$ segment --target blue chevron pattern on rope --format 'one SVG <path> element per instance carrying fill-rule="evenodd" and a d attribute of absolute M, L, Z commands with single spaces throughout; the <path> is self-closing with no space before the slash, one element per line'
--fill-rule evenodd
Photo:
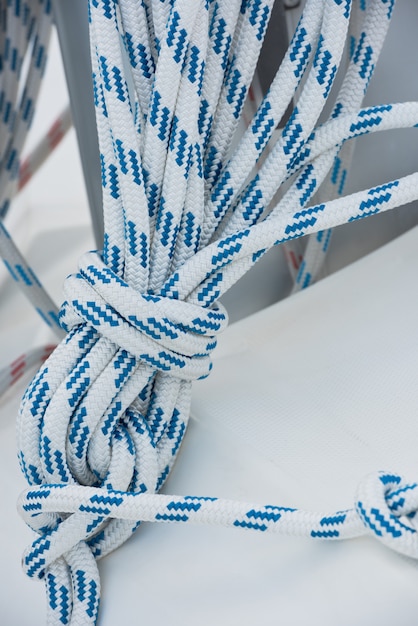
<path fill-rule="evenodd" d="M 252 126 L 252 132 L 258 135 L 258 138 L 255 144 L 257 151 L 261 151 L 264 149 L 274 125 L 274 120 L 272 117 L 268 116 L 268 112 L 271 111 L 271 104 L 267 99 L 260 108 L 258 113 Z"/>
<path fill-rule="evenodd" d="M 299 111 L 296 106 L 282 136 L 286 141 L 283 146 L 283 150 L 286 156 L 290 157 L 287 166 L 289 170 L 292 166 L 291 161 L 291 156 L 298 152 L 301 146 L 302 142 L 300 138 L 302 134 L 303 129 L 300 123 L 294 123 L 294 120 L 298 117 Z"/>
<path fill-rule="evenodd" d="M 262 192 L 258 186 L 258 178 L 256 175 L 253 181 L 248 187 L 242 199 L 243 219 L 251 224 L 256 223 L 261 215 L 265 207 L 263 200 L 263 196 Z"/>
<path fill-rule="evenodd" d="M 263 41 L 270 14 L 269 8 L 266 6 L 262 6 L 262 2 L 253 2 L 249 17 L 249 21 L 253 26 L 257 26 L 256 37 L 259 41 Z"/>
<path fill-rule="evenodd" d="M 231 67 L 226 84 L 228 89 L 227 94 L 227 100 L 229 104 L 234 106 L 232 111 L 235 118 L 238 119 L 240 114 L 246 93 L 246 89 L 241 81 L 242 77 L 240 71 L 236 68 L 234 68 L 234 64 L 232 62 Z"/>
<path fill-rule="evenodd" d="M 56 610 L 58 613 L 60 622 L 63 624 L 68 624 L 71 612 L 71 596 L 68 588 L 63 585 L 58 585 L 56 577 L 49 572 L 47 576 L 49 595 L 49 605 L 52 610 Z M 83 600 L 82 596 L 78 595 L 78 599 Z"/>
<path fill-rule="evenodd" d="M 304 43 L 307 36 L 307 30 L 302 26 L 297 33 L 296 33 L 289 52 L 289 59 L 295 64 L 294 73 L 298 79 L 303 73 L 309 58 L 312 48 L 310 43 Z"/>
<path fill-rule="evenodd" d="M 320 38 L 316 55 L 314 61 L 314 66 L 317 70 L 316 78 L 318 83 L 324 87 L 323 97 L 326 99 L 328 95 L 334 80 L 337 69 L 336 64 L 332 62 L 332 54 L 324 46 L 324 40 Z"/>

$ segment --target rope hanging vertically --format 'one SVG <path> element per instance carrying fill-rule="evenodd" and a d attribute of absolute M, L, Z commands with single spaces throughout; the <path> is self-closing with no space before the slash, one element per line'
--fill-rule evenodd
<path fill-rule="evenodd" d="M 325 178 L 345 141 L 365 132 L 418 124 L 417 102 L 358 110 L 392 13 L 392 0 L 373 0 L 359 5 L 353 53 L 330 121 L 315 129 L 334 83 L 348 34 L 351 0 L 309 0 L 277 76 L 233 155 L 229 153 L 268 22 L 273 0 L 151 0 L 137 3 L 126 0 L 90 0 L 90 35 L 96 113 L 102 173 L 105 238 L 103 251 L 88 253 L 81 259 L 77 273 L 67 279 L 60 321 L 68 334 L 33 380 L 23 398 L 18 421 L 19 461 L 30 486 L 18 503 L 23 516 L 39 535 L 23 557 L 27 575 L 45 579 L 48 597 L 48 624 L 95 624 L 101 595 L 96 561 L 124 542 L 143 520 L 211 523 L 337 539 L 372 531 L 393 549 L 417 557 L 416 529 L 398 519 L 416 510 L 416 485 L 407 485 L 397 476 L 382 474 L 361 486 L 355 509 L 325 516 L 273 506 L 264 507 L 196 497 L 171 497 L 156 494 L 169 474 L 186 431 L 192 380 L 209 375 L 216 335 L 226 327 L 228 315 L 217 301 L 271 246 L 406 203 L 418 197 L 418 173 L 348 196 L 309 206 L 310 197 Z M 287 124 L 255 175 L 253 170 L 306 72 L 303 88 Z M 281 201 L 272 206 L 277 191 L 292 176 L 292 185 Z"/>

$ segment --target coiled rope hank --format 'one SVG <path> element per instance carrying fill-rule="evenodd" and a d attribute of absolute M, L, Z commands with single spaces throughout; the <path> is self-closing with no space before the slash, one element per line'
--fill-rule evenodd
<path fill-rule="evenodd" d="M 156 493 L 167 478 L 186 430 L 192 380 L 208 375 L 217 334 L 226 326 L 228 316 L 216 300 L 272 246 L 294 238 L 395 207 L 418 197 L 418 173 L 345 197 L 307 207 L 315 163 L 315 177 L 325 176 L 335 154 L 346 139 L 369 131 L 417 124 L 417 103 L 359 109 L 343 100 L 328 123 L 314 130 L 340 65 L 350 17 L 351 0 L 309 0 L 280 70 L 235 153 L 229 159 L 228 150 L 238 122 L 270 14 L 272 0 L 224 1 L 187 0 L 161 1 L 90 0 L 89 4 L 94 90 L 102 172 L 105 238 L 103 251 L 85 254 L 75 275 L 66 280 L 61 322 L 69 333 L 36 376 L 24 395 L 18 421 L 19 459 L 29 487 L 18 503 L 22 516 L 40 534 L 24 555 L 24 567 L 29 576 L 45 579 L 48 598 L 48 624 L 95 624 L 101 590 L 96 561 L 124 542 L 143 520 L 211 523 L 335 539 L 371 532 L 397 551 L 417 557 L 417 535 L 411 521 L 417 505 L 417 487 L 394 475 L 380 474 L 361 485 L 354 510 L 324 516 L 273 506 L 263 507 L 208 498 L 163 496 Z M 358 11 L 359 33 L 346 75 L 364 91 L 374 62 L 370 33 L 387 27 L 394 3 L 387 0 L 372 0 Z M 306 80 L 293 114 L 256 175 L 249 177 L 306 71 Z M 271 207 L 276 191 L 292 175 L 294 180 L 286 197 Z"/>

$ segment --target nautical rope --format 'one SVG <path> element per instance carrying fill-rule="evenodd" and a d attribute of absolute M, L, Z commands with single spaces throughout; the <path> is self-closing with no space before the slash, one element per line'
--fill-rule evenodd
<path fill-rule="evenodd" d="M 324 179 L 342 143 L 362 133 L 418 124 L 418 103 L 387 105 L 358 110 L 375 59 L 372 43 L 379 47 L 394 6 L 392 0 L 361 1 L 359 14 L 368 26 L 353 43 L 354 51 L 332 119 L 316 129 L 340 64 L 350 21 L 351 0 L 309 0 L 277 76 L 233 155 L 228 154 L 270 16 L 272 0 L 145 0 L 139 4 L 123 0 L 89 0 L 92 67 L 102 175 L 105 236 L 103 251 L 88 253 L 81 259 L 77 273 L 67 279 L 59 322 L 69 332 L 37 374 L 24 395 L 18 419 L 19 460 L 29 487 L 18 502 L 21 514 L 39 535 L 23 556 L 26 574 L 46 580 L 49 624 L 94 625 L 98 616 L 100 584 L 96 561 L 123 543 L 143 520 L 207 523 L 324 538 L 346 538 L 369 532 L 400 553 L 418 557 L 417 535 L 413 519 L 417 507 L 418 487 L 392 474 L 377 474 L 360 485 L 354 509 L 323 516 L 277 506 L 262 506 L 209 498 L 157 495 L 169 473 L 187 429 L 192 380 L 209 375 L 217 334 L 225 328 L 228 316 L 217 300 L 272 246 L 406 203 L 418 198 L 418 172 L 355 194 L 308 206 L 313 187 Z M 290 119 L 255 174 L 253 170 L 305 73 L 305 82 Z M 293 181 L 289 192 L 276 203 L 275 194 L 288 179 Z"/>
<path fill-rule="evenodd" d="M 330 117 L 338 117 L 341 113 L 354 112 L 360 107 L 380 54 L 393 12 L 393 7 L 381 5 L 369 6 L 370 10 L 366 10 L 367 3 L 360 2 L 353 5 L 358 14 L 351 21 L 351 31 L 348 38 L 349 46 L 349 65 Z M 353 154 L 354 144 L 342 147 L 338 146 L 312 165 L 314 170 L 305 173 L 308 182 L 303 189 L 303 198 L 305 202 L 316 193 L 325 178 L 327 179 L 320 191 L 321 196 L 327 200 L 342 195 L 346 185 L 351 161 Z M 294 292 L 307 287 L 316 279 L 324 263 L 329 247 L 332 231 L 320 232 L 309 237 L 303 259 L 295 278 Z M 295 203 L 300 200 L 301 194 L 296 194 L 292 199 Z M 382 15 L 385 11 L 388 19 L 382 19 Z"/>
<path fill-rule="evenodd" d="M 41 570 L 39 570 L 39 556 L 28 550 L 24 559 L 26 572 L 31 576 L 31 570 L 37 570 L 39 578 L 47 567 L 73 545 L 66 524 L 71 527 L 71 533 L 78 534 L 80 540 L 85 537 L 86 527 L 82 515 L 76 516 L 92 509 L 96 513 L 118 519 L 128 519 L 152 522 L 189 522 L 195 524 L 207 524 L 320 539 L 348 539 L 364 535 L 371 531 L 383 543 L 397 552 L 418 559 L 418 535 L 412 521 L 418 508 L 418 483 L 406 483 L 402 476 L 380 472 L 368 476 L 359 484 L 354 508 L 329 514 L 308 512 L 289 507 L 256 504 L 210 497 L 178 496 L 141 493 L 129 493 L 113 490 L 80 486 L 44 485 L 25 492 L 19 502 L 23 517 L 28 524 L 38 531 L 57 517 L 56 511 L 73 515 L 59 526 L 60 542 L 54 542 L 54 549 L 49 550 Z"/>

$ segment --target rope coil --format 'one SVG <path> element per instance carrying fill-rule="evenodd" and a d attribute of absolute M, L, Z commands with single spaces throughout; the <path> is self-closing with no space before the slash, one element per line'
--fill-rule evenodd
<path fill-rule="evenodd" d="M 24 396 L 18 418 L 19 461 L 30 486 L 18 503 L 21 514 L 39 535 L 23 556 L 26 574 L 46 580 L 49 624 L 96 624 L 101 588 L 96 561 L 123 543 L 142 521 L 190 521 L 332 539 L 358 536 L 369 530 L 396 551 L 418 557 L 417 542 L 412 516 L 416 509 L 416 485 L 382 473 L 361 486 L 354 510 L 321 515 L 271 505 L 263 506 L 200 497 L 164 496 L 156 493 L 168 477 L 187 428 L 192 380 L 208 374 L 216 336 L 227 324 L 226 313 L 217 301 L 271 246 L 389 209 L 418 198 L 418 173 L 343 198 L 331 193 L 326 202 L 307 204 L 337 161 L 343 142 L 367 132 L 418 124 L 418 103 L 405 103 L 360 109 L 362 97 L 373 71 L 392 13 L 393 1 L 379 0 L 356 4 L 355 20 L 351 15 L 351 0 L 308 1 L 282 66 L 235 152 L 229 156 L 229 146 L 236 130 L 268 22 L 273 0 L 215 2 L 182 0 L 134 3 L 122 0 L 93 0 L 89 2 L 92 67 L 102 175 L 105 232 L 104 251 L 89 253 L 80 261 L 78 273 L 67 278 L 60 320 L 68 334 L 35 377 Z M 333 87 L 348 33 L 356 33 L 351 58 L 329 122 L 315 128 Z M 257 171 L 252 173 L 305 74 L 301 93 L 290 118 Z M 291 187 L 278 203 L 273 203 L 277 190 L 293 176 Z"/>

